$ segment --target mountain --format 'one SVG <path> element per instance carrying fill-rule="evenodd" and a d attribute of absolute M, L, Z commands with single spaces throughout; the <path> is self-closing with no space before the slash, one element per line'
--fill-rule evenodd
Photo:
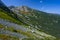
<path fill-rule="evenodd" d="M 20 16 L 21 19 L 22 17 L 22 21 L 34 28 L 40 31 L 42 30 L 42 31 L 46 33 L 54 36 L 58 38 L 60 38 L 60 30 L 59 32 L 60 28 L 60 15 L 56 14 L 48 13 L 37 10 L 31 8 L 26 6 L 22 6 L 20 7 L 12 8 L 12 11 L 16 13 L 18 13 L 16 14 Z"/>
<path fill-rule="evenodd" d="M 59 39 L 57 39 L 58 38 L 48 33 L 45 32 L 46 31 L 48 32 L 48 30 L 43 29 L 43 28 L 46 28 L 43 26 L 43 28 L 40 28 L 41 26 L 39 26 L 40 24 L 38 24 L 38 26 L 37 26 L 37 23 L 40 23 L 39 21 L 40 21 L 40 18 L 37 18 L 37 16 L 36 15 L 39 15 L 39 16 L 41 15 L 42 16 L 44 17 L 45 15 L 43 16 L 43 14 L 45 14 L 44 12 L 38 11 L 39 10 L 32 9 L 26 6 L 22 6 L 22 8 L 21 7 L 14 7 L 14 6 L 11 6 L 9 8 L 0 0 L 0 40 L 59 40 Z M 41 20 L 41 22 L 44 20 Z M 41 12 L 41 13 L 40 12 Z M 39 13 L 39 14 L 38 13 Z M 47 14 L 46 15 L 47 15 Z M 39 20 L 38 20 L 39 19 Z M 46 21 L 46 20 L 45 20 Z M 42 23 L 41 23 L 42 24 Z M 48 26 L 49 27 L 49 26 Z M 46 27 L 47 28 L 47 27 Z"/>

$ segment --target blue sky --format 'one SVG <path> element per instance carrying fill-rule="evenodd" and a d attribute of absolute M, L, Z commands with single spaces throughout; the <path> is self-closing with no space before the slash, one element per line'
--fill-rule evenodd
<path fill-rule="evenodd" d="M 23 5 L 28 6 L 32 8 L 46 12 L 51 13 L 60 14 L 60 0 L 1 0 L 8 6 L 12 5 L 17 6 L 22 6 Z"/>

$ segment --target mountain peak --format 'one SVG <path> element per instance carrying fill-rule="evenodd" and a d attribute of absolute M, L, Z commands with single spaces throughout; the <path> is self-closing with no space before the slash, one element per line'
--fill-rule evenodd
<path fill-rule="evenodd" d="M 28 8 L 28 6 L 21 6 L 19 7 L 24 7 Z"/>
<path fill-rule="evenodd" d="M 29 12 L 30 8 L 27 6 L 20 6 L 22 7 L 18 7 L 18 8 L 20 11 Z"/>
<path fill-rule="evenodd" d="M 30 12 L 33 10 L 33 9 L 27 6 L 16 6 L 18 7 L 14 6 L 9 6 L 9 9 L 14 10 L 19 10 L 21 12 L 25 12 L 23 13 Z"/>

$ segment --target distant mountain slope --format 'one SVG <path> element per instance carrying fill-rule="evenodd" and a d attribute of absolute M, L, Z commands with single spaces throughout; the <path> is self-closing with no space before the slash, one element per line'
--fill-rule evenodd
<path fill-rule="evenodd" d="M 17 15 L 21 16 L 19 17 L 23 19 L 22 21 L 34 28 L 38 30 L 42 30 L 42 31 L 57 37 L 58 38 L 60 38 L 60 30 L 59 32 L 60 28 L 60 15 L 56 14 L 53 14 L 40 11 L 30 8 L 26 6 L 20 6 L 22 7 L 17 7 L 10 9 L 14 12 L 18 14 Z"/>

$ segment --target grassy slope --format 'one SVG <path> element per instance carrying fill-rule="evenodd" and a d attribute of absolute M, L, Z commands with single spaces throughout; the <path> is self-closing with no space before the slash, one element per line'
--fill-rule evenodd
<path fill-rule="evenodd" d="M 0 34 L 0 39 L 5 40 L 19 40 L 19 38 L 14 37 L 2 34 Z"/>
<path fill-rule="evenodd" d="M 30 39 L 33 40 L 34 39 L 34 40 L 55 40 L 55 37 L 49 35 L 42 32 L 39 33 L 37 30 L 36 33 L 33 33 L 28 31 L 28 32 L 24 32 L 20 30 L 16 30 L 12 27 L 7 28 L 4 26 L 0 24 L 0 28 L 2 29 L 2 28 L 4 28 L 4 30 L 8 30 L 12 32 L 16 32 L 16 33 L 19 33 L 22 34 L 28 37 L 28 38 L 25 38 L 25 40 L 30 40 Z M 1 35 L 0 38 L 4 39 L 4 38 L 7 40 L 10 38 L 10 39 L 12 38 L 13 40 L 16 39 L 16 40 L 19 40 L 17 37 L 11 37 L 9 35 L 0 34 Z M 42 37 L 42 38 L 39 38 L 39 37 Z M 5 36 L 3 37 L 3 35 Z M 39 35 L 41 35 L 39 36 Z M 45 36 L 45 35 L 47 35 Z M 41 34 L 40 34 L 41 33 Z M 23 40 L 24 40 L 24 39 Z"/>
<path fill-rule="evenodd" d="M 7 21 L 13 22 L 19 24 L 21 24 L 21 22 L 10 16 L 5 12 L 1 10 L 3 9 L 0 9 L 0 18 L 4 19 L 5 20 L 9 20 Z"/>
<path fill-rule="evenodd" d="M 0 28 L 5 28 L 4 30 L 8 30 L 12 32 L 16 32 L 28 36 L 30 38 L 26 39 L 26 40 L 32 39 L 33 40 L 34 39 L 35 40 L 35 37 L 37 38 L 36 36 L 33 36 L 34 33 L 32 34 L 31 32 L 24 32 L 20 30 L 17 30 L 15 31 L 15 29 L 14 28 L 6 28 L 3 25 L 0 25 Z M 16 20 L 12 18 L 9 16 L 7 14 L 1 13 L 0 15 L 2 15 L 1 18 L 6 19 L 6 20 L 10 20 L 10 21 Z M 4 38 L 0 36 L 0 38 L 5 39 Z M 5 37 L 6 38 L 6 40 L 9 40 L 7 39 L 7 36 Z M 40 40 L 40 38 L 38 38 L 38 40 Z M 47 40 L 47 39 L 43 39 L 43 40 Z M 6 16 L 8 16 L 7 18 Z M 12 38 L 13 40 L 14 38 Z M 10 19 L 11 18 L 11 20 Z M 3 36 L 3 34 L 2 35 Z M 31 37 L 33 37 L 31 38 Z M 4 16 L 3 15 L 4 15 Z M 13 19 L 13 20 L 12 19 Z M 15 21 L 14 21 L 15 22 Z M 42 36 L 42 35 L 41 36 Z M 45 37 L 44 37 L 45 38 Z M 11 38 L 10 38 L 11 39 Z M 17 39 L 18 40 L 18 39 Z M 37 40 L 37 39 L 36 39 Z M 41 39 L 42 40 L 42 39 Z"/>
<path fill-rule="evenodd" d="M 50 14 L 43 12 L 35 10 L 31 12 L 23 12 L 25 11 L 21 12 L 21 11 L 19 12 L 23 14 L 20 15 L 24 15 L 19 17 L 22 18 L 24 22 L 25 22 L 30 25 L 34 28 L 37 28 L 35 29 L 40 30 L 48 34 L 50 34 L 57 37 L 58 38 L 60 38 L 60 34 L 59 36 L 60 32 L 59 29 L 60 31 L 60 26 L 59 28 L 60 24 L 60 15 L 52 14 Z"/>
<path fill-rule="evenodd" d="M 7 12 L 5 8 L 5 10 L 3 10 L 4 8 L 4 6 L 2 10 L 0 7 L 0 18 L 4 19 L 5 20 L 9 20 L 9 21 L 14 23 L 21 24 L 21 22 L 17 19 L 15 19 L 15 15 L 10 14 L 7 9 Z M 23 34 L 23 35 L 27 35 L 28 37 L 36 37 L 32 35 L 35 33 L 31 34 L 33 33 L 30 34 L 29 32 L 23 32 L 19 30 L 16 30 L 17 32 Z M 4 30 L 8 30 L 14 32 L 16 32 L 14 30 L 16 29 L 13 28 L 8 28 Z M 47 40 L 49 39 L 45 39 L 45 36 L 43 40 Z M 3 28 L 1 24 L 0 26 L 2 28 Z M 23 19 L 22 21 L 24 22 Z M 8 37 L 7 35 L 6 37 Z M 4 39 L 3 37 L 2 39 Z M 51 40 L 50 38 L 49 40 Z M 27 20 L 26 19 L 26 21 L 27 21 Z M 24 25 L 25 25 L 25 24 L 24 23 Z M 3 35 L 2 34 L 2 36 L 3 36 Z M 1 38 L 1 37 L 0 36 L 0 38 Z M 35 38 L 33 38 L 33 39 L 34 39 Z M 39 38 L 38 37 L 38 39 L 39 39 Z M 8 40 L 8 39 L 7 38 L 7 40 Z M 36 38 L 36 40 L 37 40 L 37 39 Z M 42 39 L 41 38 L 41 40 L 42 40 Z"/>

